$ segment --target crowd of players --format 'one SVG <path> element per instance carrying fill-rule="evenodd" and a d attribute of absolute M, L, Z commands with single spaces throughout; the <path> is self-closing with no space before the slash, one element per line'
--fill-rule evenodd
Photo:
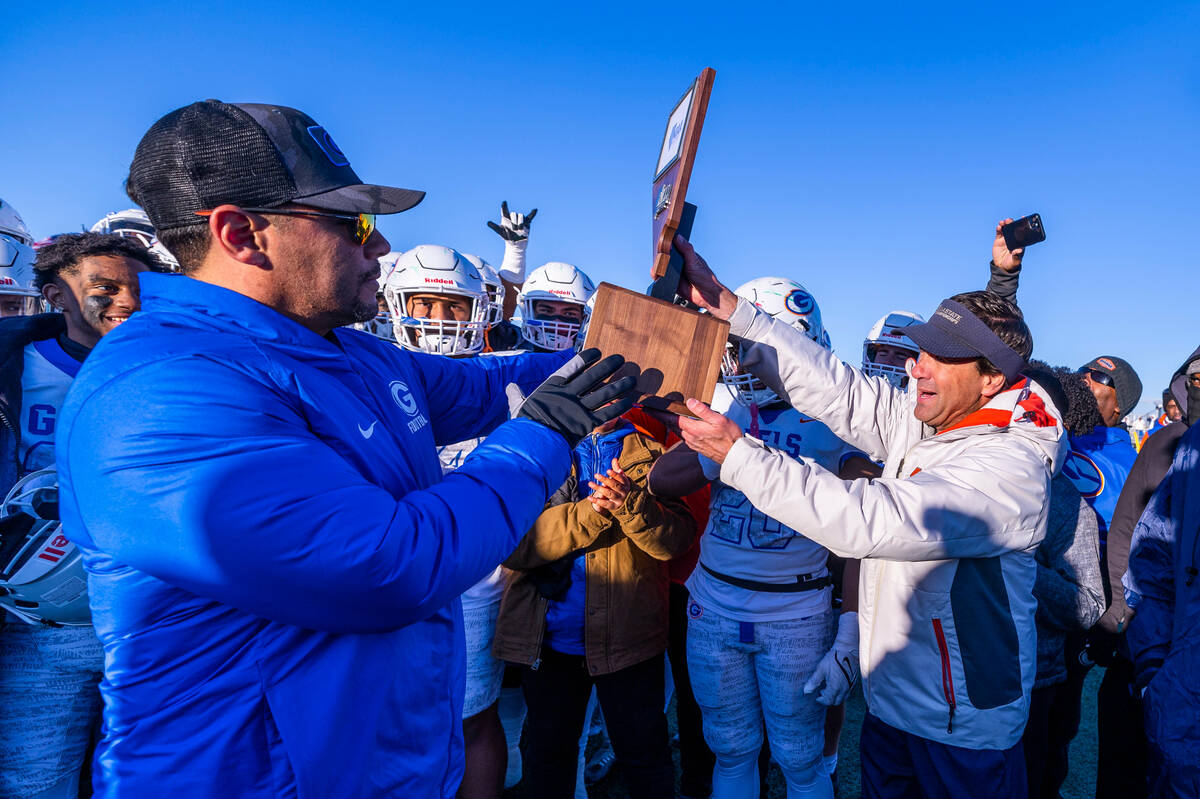
<path fill-rule="evenodd" d="M 778 764 L 790 798 L 834 796 L 844 702 L 859 678 L 858 561 L 842 559 L 754 507 L 741 492 L 721 483 L 713 463 L 686 448 L 660 417 L 636 409 L 597 429 L 574 448 L 572 474 L 514 554 L 462 596 L 467 648 L 463 797 L 494 797 L 523 780 L 531 796 L 586 796 L 586 786 L 619 763 L 632 796 L 671 796 L 676 792 L 666 714 L 674 697 L 683 796 L 750 797 L 765 791 L 768 763 Z M 99 732 L 103 654 L 89 625 L 85 575 L 75 546 L 62 535 L 55 496 L 54 420 L 79 365 L 99 339 L 138 310 L 138 274 L 179 269 L 142 211 L 108 214 L 87 232 L 35 241 L 12 206 L 0 201 L 0 316 L 25 319 L 0 326 L 0 419 L 3 423 L 5 498 L 0 521 L 0 603 L 7 613 L 0 639 L 0 796 L 88 796 L 88 754 Z M 1134 664 L 1147 649 L 1124 637 L 1134 615 L 1122 588 L 1135 528 L 1197 411 L 1200 349 L 1186 358 L 1164 394 L 1164 413 L 1149 436 L 1133 437 L 1123 422 L 1141 399 L 1141 381 L 1125 360 L 1105 354 L 1071 370 L 1034 361 L 1027 373 L 1050 395 L 1069 434 L 1070 452 L 1053 484 L 1048 535 L 1037 550 L 1037 676 L 1022 746 L 1030 796 L 1056 797 L 1068 771 L 1068 746 L 1078 730 L 1084 678 L 1094 663 L 1107 667 L 1099 698 L 1098 796 L 1146 796 L 1148 757 L 1141 697 L 1160 662 Z M 558 261 L 527 271 L 525 259 L 535 213 L 510 212 L 506 204 L 493 228 L 504 243 L 500 266 L 449 247 L 423 244 L 381 257 L 377 316 L 359 328 L 409 351 L 451 358 L 576 350 L 586 335 L 595 283 L 581 268 Z M 741 345 L 729 342 L 713 406 L 749 434 L 790 457 L 812 460 L 846 480 L 878 478 L 880 466 L 786 402 L 741 366 Z M 757 277 L 734 293 L 831 351 L 817 301 L 794 275 Z M 904 389 L 920 349 L 904 332 L 923 317 L 898 309 L 879 318 L 862 343 L 861 371 Z M 1010 252 L 996 233 L 988 291 L 1014 301 L 1023 252 Z M 947 733 L 954 731 L 953 656 L 942 643 L 940 684 L 945 692 Z M 443 471 L 458 469 L 481 438 L 439 448 Z"/>

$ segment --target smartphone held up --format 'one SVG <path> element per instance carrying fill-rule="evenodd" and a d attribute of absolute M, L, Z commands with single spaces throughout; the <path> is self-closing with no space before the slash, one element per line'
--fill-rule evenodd
<path fill-rule="evenodd" d="M 1006 247 L 1011 251 L 1044 241 L 1046 236 L 1040 215 L 1035 213 L 1002 226 L 1000 231 L 1004 239 Z"/>

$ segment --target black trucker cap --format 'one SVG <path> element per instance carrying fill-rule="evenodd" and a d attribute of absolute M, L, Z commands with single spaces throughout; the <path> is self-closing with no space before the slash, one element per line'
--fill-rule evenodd
<path fill-rule="evenodd" d="M 139 143 L 130 168 L 129 192 L 145 211 L 158 231 L 206 223 L 196 212 L 227 203 L 251 207 L 274 207 L 292 202 L 336 212 L 386 214 L 399 213 L 420 203 L 425 192 L 363 183 L 329 133 L 303 112 L 283 106 L 245 103 L 231 104 L 209 99 L 172 111 L 153 124 Z"/>

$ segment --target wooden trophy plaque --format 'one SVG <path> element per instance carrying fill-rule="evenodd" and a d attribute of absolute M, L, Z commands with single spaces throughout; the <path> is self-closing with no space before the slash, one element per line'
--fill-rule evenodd
<path fill-rule="evenodd" d="M 677 232 L 688 238 L 697 207 L 684 200 L 716 71 L 706 68 L 693 82 L 669 115 L 652 183 L 652 284 L 647 296 L 603 282 L 596 291 L 585 346 L 598 348 L 605 354 L 620 353 L 627 359 L 629 371 L 640 370 L 637 387 L 641 403 L 647 407 L 692 416 L 683 401 L 690 396 L 711 403 L 728 335 L 728 323 L 675 303 L 683 261 L 671 244 Z"/>

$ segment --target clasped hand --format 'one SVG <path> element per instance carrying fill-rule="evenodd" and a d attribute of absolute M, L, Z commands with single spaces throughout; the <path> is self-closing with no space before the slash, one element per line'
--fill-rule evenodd
<path fill-rule="evenodd" d="M 588 498 L 596 512 L 603 514 L 609 514 L 622 506 L 626 498 L 633 488 L 633 483 L 620 467 L 617 459 L 612 459 L 611 466 L 604 475 L 597 473 L 593 475 L 594 479 L 587 482 L 593 493 Z"/>

